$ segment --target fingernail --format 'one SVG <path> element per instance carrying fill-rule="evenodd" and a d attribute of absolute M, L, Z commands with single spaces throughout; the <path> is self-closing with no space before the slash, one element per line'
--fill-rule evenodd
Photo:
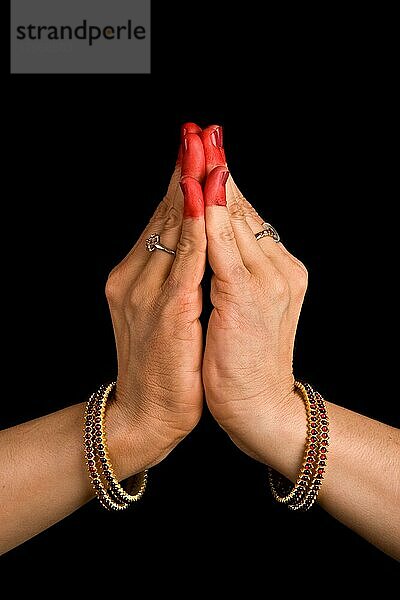
<path fill-rule="evenodd" d="M 214 146 L 218 148 L 223 148 L 223 131 L 222 127 L 218 127 L 211 135 L 211 139 Z"/>
<path fill-rule="evenodd" d="M 204 195 L 205 202 L 206 206 L 226 206 L 226 183 L 229 176 L 231 172 L 223 170 L 217 173 L 211 173 L 207 179 L 205 186 Z"/>
<path fill-rule="evenodd" d="M 183 137 L 189 133 L 193 133 L 200 134 L 202 130 L 201 129 L 196 123 L 191 122 L 187 122 L 181 125 L 181 137 L 183 140 Z"/>
<path fill-rule="evenodd" d="M 220 176 L 221 185 L 224 186 L 225 186 L 229 177 L 230 173 L 229 171 L 225 171 L 227 172 L 222 172 Z"/>
<path fill-rule="evenodd" d="M 185 153 L 188 149 L 188 140 L 186 136 L 184 136 L 183 139 L 183 152 Z"/>

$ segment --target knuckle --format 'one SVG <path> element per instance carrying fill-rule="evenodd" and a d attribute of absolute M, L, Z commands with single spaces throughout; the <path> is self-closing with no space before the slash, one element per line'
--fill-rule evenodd
<path fill-rule="evenodd" d="M 131 310 L 135 310 L 138 309 L 142 311 L 143 311 L 144 303 L 143 295 L 138 293 L 138 291 L 136 287 L 135 287 L 130 291 L 129 296 L 129 306 Z"/>
<path fill-rule="evenodd" d="M 207 230 L 207 236 L 208 240 L 217 244 L 221 243 L 228 244 L 235 241 L 235 235 L 232 227 L 230 222 L 222 224 L 224 225 L 219 225 L 211 230 Z"/>
<path fill-rule="evenodd" d="M 308 272 L 304 264 L 299 261 L 293 266 L 291 278 L 292 285 L 293 291 L 296 295 L 303 296 L 307 290 L 308 282 Z"/>
<path fill-rule="evenodd" d="M 246 201 L 244 205 L 243 210 L 246 219 L 247 218 L 252 218 L 260 222 L 260 225 L 263 221 L 263 220 L 253 206 L 247 201 Z"/>
<path fill-rule="evenodd" d="M 231 219 L 241 221 L 243 221 L 245 217 L 244 216 L 243 210 L 241 204 L 235 202 L 230 204 L 228 208 Z"/>
<path fill-rule="evenodd" d="M 107 299 L 110 304 L 114 304 L 118 303 L 121 297 L 122 293 L 122 283 L 120 273 L 118 268 L 115 268 L 109 275 L 106 283 L 105 290 L 105 294 Z"/>
<path fill-rule="evenodd" d="M 230 243 L 234 241 L 235 239 L 234 231 L 230 225 L 226 225 L 220 229 L 218 233 L 218 239 L 222 242 L 226 243 Z"/>
<path fill-rule="evenodd" d="M 158 207 L 158 216 L 163 217 L 167 215 L 170 208 L 172 204 L 172 200 L 171 196 L 167 193 L 163 198 Z"/>
<path fill-rule="evenodd" d="M 176 252 L 177 256 L 185 258 L 191 256 L 195 253 L 204 254 L 206 251 L 207 245 L 207 241 L 205 236 L 196 236 L 189 231 L 183 231 L 181 236 L 177 244 L 176 248 Z"/>
<path fill-rule="evenodd" d="M 165 218 L 169 211 L 171 202 L 169 198 L 165 196 L 156 209 L 150 220 L 151 225 L 152 224 L 160 220 Z"/>
<path fill-rule="evenodd" d="M 194 244 L 190 237 L 186 236 L 181 236 L 181 237 L 177 244 L 176 251 L 177 255 L 181 257 L 187 257 L 192 254 Z"/>
<path fill-rule="evenodd" d="M 287 278 L 280 272 L 276 271 L 273 278 L 273 283 L 272 287 L 274 296 L 281 300 L 289 297 L 290 293 L 289 283 Z"/>
<path fill-rule="evenodd" d="M 180 212 L 174 206 L 170 206 L 168 211 L 166 221 L 164 227 L 166 230 L 170 230 L 175 228 L 179 226 L 180 225 L 182 220 L 182 216 Z"/>
<path fill-rule="evenodd" d="M 246 199 L 245 198 L 238 188 L 235 188 L 234 190 L 230 192 L 230 197 L 231 201 L 235 203 L 240 206 L 241 205 L 245 202 L 246 202 Z"/>

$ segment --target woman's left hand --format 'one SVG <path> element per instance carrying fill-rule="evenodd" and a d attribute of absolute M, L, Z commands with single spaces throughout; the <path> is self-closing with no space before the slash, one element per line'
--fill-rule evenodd
<path fill-rule="evenodd" d="M 204 193 L 209 262 L 214 272 L 211 291 L 211 300 L 214 307 L 209 324 L 203 366 L 203 378 L 208 405 L 214 417 L 241 449 L 251 456 L 263 462 L 268 462 L 268 454 L 271 443 L 270 431 L 274 421 L 278 420 L 294 399 L 294 380 L 292 366 L 294 341 L 299 316 L 307 286 L 307 271 L 303 264 L 289 253 L 281 243 L 277 243 L 269 236 L 256 241 L 255 234 L 263 230 L 263 221 L 250 204 L 245 200 L 232 180 L 225 185 L 227 169 L 222 144 L 222 133 L 215 134 L 215 128 L 210 128 L 202 133 L 208 176 Z"/>

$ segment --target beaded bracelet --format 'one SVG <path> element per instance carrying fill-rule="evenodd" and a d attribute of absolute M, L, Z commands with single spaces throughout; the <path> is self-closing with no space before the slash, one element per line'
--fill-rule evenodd
<path fill-rule="evenodd" d="M 106 403 L 114 391 L 117 383 L 113 382 L 107 386 L 103 384 L 90 398 L 86 405 L 84 434 L 85 446 L 85 457 L 90 479 L 96 495 L 102 506 L 108 510 L 120 511 L 126 508 L 141 498 L 145 490 L 147 481 L 147 470 L 126 480 L 130 494 L 120 485 L 113 470 L 108 451 L 105 427 L 105 421 Z"/>
<path fill-rule="evenodd" d="M 307 412 L 307 435 L 305 452 L 302 465 L 294 487 L 288 490 L 284 478 L 275 472 L 272 468 L 268 467 L 268 477 L 273 497 L 278 502 L 287 505 L 290 510 L 309 510 L 317 499 L 322 482 L 325 473 L 329 440 L 329 423 L 327 415 L 325 401 L 319 393 L 314 391 L 311 385 L 295 382 L 295 389 L 302 397 Z"/>

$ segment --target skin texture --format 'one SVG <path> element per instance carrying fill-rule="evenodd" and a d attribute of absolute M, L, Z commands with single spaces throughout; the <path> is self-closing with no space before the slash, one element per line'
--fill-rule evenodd
<path fill-rule="evenodd" d="M 130 425 L 139 444 L 137 448 L 147 465 L 155 464 L 169 453 L 196 425 L 201 415 L 203 396 L 201 373 L 203 339 L 199 319 L 202 309 L 201 282 L 206 264 L 206 249 L 204 211 L 201 194 L 199 199 L 200 180 L 204 175 L 204 155 L 199 135 L 190 131 L 198 129 L 192 125 L 187 125 L 183 134 L 182 163 L 174 173 L 166 196 L 153 217 L 150 224 L 127 257 L 111 273 L 105 288 L 115 331 L 119 369 L 116 395 L 123 420 Z M 170 248 L 176 248 L 176 258 L 158 250 L 150 254 L 145 247 L 145 240 L 151 232 L 160 233 L 163 244 Z M 156 338 L 160 352 L 153 353 L 151 341 Z M 182 172 L 185 193 L 184 197 L 180 184 Z"/>
<path fill-rule="evenodd" d="M 226 165 L 226 159 L 223 144 L 223 129 L 218 125 L 212 125 L 203 130 L 200 134 L 203 142 L 206 165 L 206 174 L 209 175 L 213 168 L 219 165 Z"/>
<path fill-rule="evenodd" d="M 203 401 L 202 369 L 203 337 L 199 319 L 202 309 L 202 293 L 200 285 L 206 264 L 206 243 L 203 198 L 199 181 L 204 178 L 204 154 L 198 126 L 188 123 L 181 136 L 189 138 L 188 151 L 183 145 L 166 195 L 140 238 L 128 255 L 111 272 L 106 285 L 106 292 L 114 328 L 118 358 L 118 373 L 116 401 L 107 408 L 106 423 L 111 458 L 118 477 L 122 479 L 158 463 L 195 427 L 201 416 Z M 28 423 L 0 432 L 0 554 L 23 542 L 68 515 L 93 496 L 84 464 L 82 433 L 84 403 Z M 145 250 L 145 239 L 155 232 L 160 233 L 162 241 L 167 247 L 176 248 L 176 258 L 159 251 L 150 253 Z M 151 342 L 157 337 L 159 352 L 152 353 Z M 185 174 L 183 181 L 184 197 L 180 186 L 182 170 Z"/>
<path fill-rule="evenodd" d="M 181 167 L 182 164 L 183 148 L 184 137 L 189 133 L 201 135 L 202 130 L 196 123 L 189 122 L 182 125 L 180 135 L 181 133 L 181 143 L 179 149 L 177 161 L 176 166 Z"/>
<path fill-rule="evenodd" d="M 196 219 L 201 218 L 204 222 L 204 203 L 202 190 L 201 186 L 205 175 L 205 159 L 202 141 L 198 134 L 193 133 L 184 133 L 182 144 L 183 158 L 180 184 L 185 199 L 184 206 L 184 219 Z"/>
<path fill-rule="evenodd" d="M 177 164 L 167 193 L 144 232 L 127 257 L 110 273 L 106 289 L 115 335 L 118 358 L 117 399 L 107 408 L 106 423 L 111 459 L 120 480 L 158 463 L 194 428 L 200 418 L 205 390 L 207 403 L 216 420 L 240 449 L 294 481 L 302 460 L 306 428 L 305 412 L 301 399 L 294 393 L 292 363 L 295 334 L 307 283 L 307 271 L 302 263 L 269 237 L 256 242 L 254 234 L 262 229 L 263 221 L 236 186 L 227 168 L 221 127 L 215 125 L 203 130 L 191 122 L 182 127 L 182 141 Z M 77 405 L 0 433 L 0 553 L 9 550 L 71 513 L 93 496 L 84 465 L 82 434 L 84 404 Z M 331 436 L 327 473 L 320 495 L 321 505 L 334 516 L 386 552 L 400 559 L 400 470 L 400 431 L 328 402 Z M 202 310 L 201 284 L 207 257 L 213 271 L 211 298 L 214 307 L 208 327 L 205 353 L 199 317 Z M 176 249 L 176 258 L 159 251 L 148 253 L 144 247 L 147 236 L 158 231 L 165 245 Z M 160 352 L 152 353 L 151 342 L 156 338 Z"/>
<path fill-rule="evenodd" d="M 266 237 L 256 242 L 254 234 L 262 230 L 263 220 L 245 199 L 231 178 L 227 182 L 226 203 L 222 189 L 214 179 L 204 187 L 208 260 L 214 272 L 211 289 L 211 298 L 214 308 L 209 322 L 203 365 L 203 379 L 207 402 L 212 414 L 238 447 L 255 459 L 273 467 L 294 482 L 302 461 L 306 430 L 305 412 L 302 401 L 294 392 L 294 377 L 292 368 L 295 333 L 307 285 L 307 271 L 303 264 L 281 245 Z M 327 472 L 320 494 L 321 505 L 335 517 L 390 555 L 400 558 L 400 513 L 396 508 L 400 503 L 400 431 L 327 402 L 331 435 Z M 206 157 L 206 170 L 211 178 L 226 171 L 223 152 L 214 148 L 211 128 L 202 133 Z"/>

